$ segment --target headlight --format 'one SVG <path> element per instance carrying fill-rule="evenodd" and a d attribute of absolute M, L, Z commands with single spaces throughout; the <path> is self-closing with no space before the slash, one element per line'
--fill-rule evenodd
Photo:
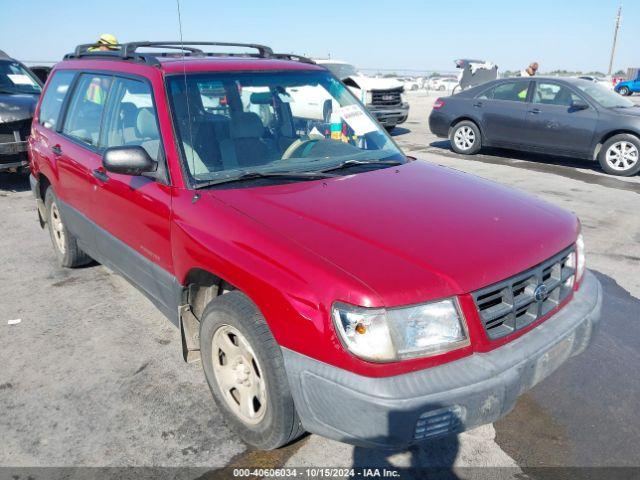
<path fill-rule="evenodd" d="M 357 356 L 367 360 L 385 362 L 432 355 L 468 345 L 469 341 L 466 325 L 457 303 L 453 298 L 409 307 L 389 309 L 369 308 L 337 303 L 333 306 L 332 316 L 337 330 L 346 348 Z"/>
<path fill-rule="evenodd" d="M 407 103 L 407 99 L 406 94 L 404 91 L 402 91 L 400 96 L 401 98 L 401 103 Z"/>
<path fill-rule="evenodd" d="M 367 105 L 372 104 L 373 100 L 373 95 L 371 91 L 367 91 L 365 97 L 365 105 Z"/>
<path fill-rule="evenodd" d="M 586 264 L 585 249 L 583 235 L 580 233 L 577 238 L 576 243 L 576 254 L 577 258 L 576 273 L 576 281 L 578 282 L 581 280 L 584 273 Z"/>
<path fill-rule="evenodd" d="M 579 234 L 575 243 L 575 252 L 570 254 L 566 266 L 575 269 L 575 276 L 567 279 L 564 286 L 571 287 L 574 285 L 574 278 L 575 278 L 575 284 L 581 280 L 585 270 L 586 261 L 585 256 L 583 235 Z"/>

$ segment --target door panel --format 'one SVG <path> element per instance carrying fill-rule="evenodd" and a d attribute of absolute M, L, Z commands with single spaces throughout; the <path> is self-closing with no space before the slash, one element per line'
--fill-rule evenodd
<path fill-rule="evenodd" d="M 592 107 L 582 110 L 572 108 L 571 103 L 576 99 L 588 104 L 581 96 L 566 86 L 549 82 L 537 82 L 532 101 L 527 112 L 527 122 L 533 146 L 550 153 L 567 154 L 571 153 L 582 156 L 591 154 L 592 141 L 598 118 L 598 112 Z"/>
<path fill-rule="evenodd" d="M 69 207 L 75 211 L 67 209 L 67 226 L 78 238 L 83 249 L 90 253 L 95 249 L 95 233 L 90 227 L 90 223 L 73 220 L 79 218 L 75 213 L 90 219 L 95 219 L 93 207 L 93 194 L 97 184 L 92 172 L 101 165 L 101 158 L 97 150 L 97 141 L 100 131 L 100 122 L 111 83 L 111 76 L 95 74 L 80 74 L 71 94 L 61 133 L 52 133 L 49 142 L 51 153 L 57 164 L 58 176 L 57 193 L 66 204 L 63 208 Z"/>
<path fill-rule="evenodd" d="M 99 165 L 96 193 L 94 199 L 94 209 L 97 222 L 101 228 L 97 233 L 97 245 L 101 255 L 154 299 L 164 304 L 175 290 L 173 279 L 173 267 L 170 237 L 171 187 L 149 176 L 132 176 L 107 172 Z M 100 139 L 100 147 L 104 149 L 117 146 L 142 146 L 155 161 L 164 162 L 156 114 L 150 87 L 146 82 L 128 78 L 116 78 L 112 87 L 107 108 L 103 118 L 103 129 Z"/>
<path fill-rule="evenodd" d="M 527 80 L 519 80 L 501 83 L 473 100 L 473 107 L 476 114 L 480 115 L 484 136 L 489 143 L 497 145 L 514 146 L 526 145 L 528 141 L 526 129 L 526 118 L 528 89 L 531 82 Z"/>

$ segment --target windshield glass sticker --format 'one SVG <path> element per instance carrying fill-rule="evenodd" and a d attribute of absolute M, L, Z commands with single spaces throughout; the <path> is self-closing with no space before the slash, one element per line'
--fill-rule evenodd
<path fill-rule="evenodd" d="M 28 76 L 24 74 L 7 74 L 7 77 L 11 80 L 14 85 L 28 85 L 35 86 L 35 82 Z"/>
<path fill-rule="evenodd" d="M 361 136 L 377 130 L 376 124 L 363 112 L 358 105 L 348 105 L 339 109 L 339 115 L 349 126 L 354 131 L 356 135 Z"/>

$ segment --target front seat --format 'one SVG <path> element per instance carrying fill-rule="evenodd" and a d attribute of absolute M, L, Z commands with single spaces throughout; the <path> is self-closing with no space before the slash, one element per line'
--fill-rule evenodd
<path fill-rule="evenodd" d="M 142 146 L 147 152 L 152 159 L 157 160 L 160 146 L 159 133 L 156 118 L 151 108 L 141 108 L 138 112 L 135 128 L 136 140 L 128 142 L 131 144 L 136 144 Z"/>
<path fill-rule="evenodd" d="M 270 160 L 269 149 L 267 145 L 261 138 L 264 132 L 264 127 L 258 115 L 252 112 L 239 112 L 234 114 L 231 119 L 230 130 L 230 138 L 220 142 L 221 159 L 225 169 L 240 168 L 261 165 L 266 163 Z"/>

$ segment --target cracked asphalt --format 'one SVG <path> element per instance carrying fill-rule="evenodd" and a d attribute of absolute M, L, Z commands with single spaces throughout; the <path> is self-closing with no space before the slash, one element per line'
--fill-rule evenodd
<path fill-rule="evenodd" d="M 331 466 L 444 467 L 463 479 L 472 474 L 463 467 L 500 466 L 514 478 L 536 466 L 640 466 L 640 417 L 637 413 L 640 383 L 637 367 L 640 363 L 640 218 L 640 177 L 622 178 L 606 176 L 595 163 L 494 150 L 472 157 L 457 156 L 448 149 L 448 142 L 436 138 L 428 132 L 427 119 L 434 97 L 422 92 L 410 95 L 411 113 L 408 122 L 394 131 L 395 140 L 408 152 L 420 158 L 522 189 L 577 213 L 583 222 L 588 264 L 603 284 L 605 294 L 602 327 L 590 348 L 521 398 L 514 410 L 503 421 L 403 452 L 383 452 L 356 448 L 310 435 L 277 452 L 252 452 L 229 431 L 212 401 L 199 364 L 186 365 L 181 358 L 179 332 L 131 285 L 99 264 L 69 271 L 57 268 L 47 233 L 39 228 L 27 179 L 0 173 L 0 213 L 3 245 L 0 256 L 0 467 L 195 467 L 188 478 L 216 478 L 213 469 L 223 466 Z"/>

